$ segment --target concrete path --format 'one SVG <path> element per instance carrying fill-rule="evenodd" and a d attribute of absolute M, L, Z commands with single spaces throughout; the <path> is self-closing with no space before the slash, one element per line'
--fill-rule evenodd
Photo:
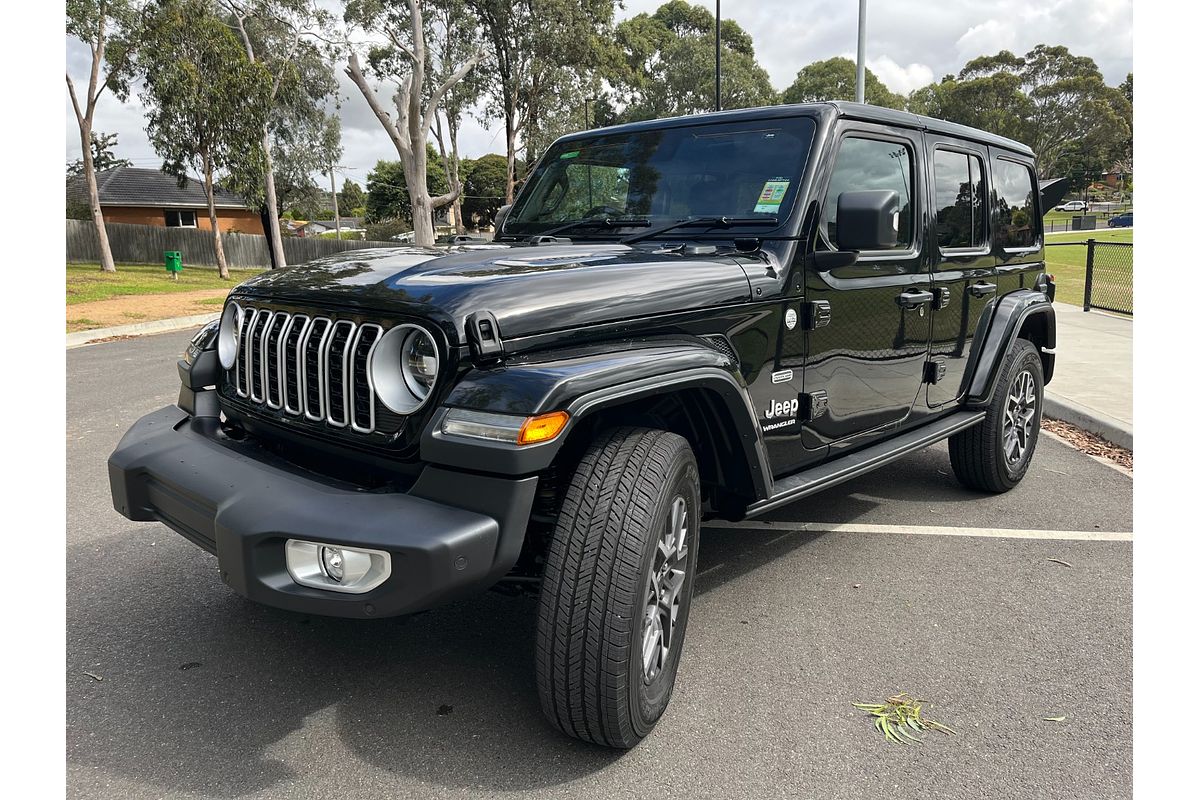
<path fill-rule="evenodd" d="M 1057 330 L 1057 355 L 1053 379 L 1046 391 L 1045 411 L 1048 416 L 1074 424 L 1099 435 L 1120 446 L 1133 449 L 1133 380 L 1132 369 L 1133 323 L 1131 318 L 1097 311 L 1084 312 L 1081 307 L 1056 302 Z"/>

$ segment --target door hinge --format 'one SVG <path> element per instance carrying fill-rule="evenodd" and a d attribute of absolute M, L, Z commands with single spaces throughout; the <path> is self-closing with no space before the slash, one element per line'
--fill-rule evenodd
<path fill-rule="evenodd" d="M 812 330 L 829 325 L 831 318 L 831 306 L 828 300 L 814 300 L 802 305 L 802 326 L 804 330 Z"/>
<path fill-rule="evenodd" d="M 802 422 L 810 422 L 824 415 L 828 410 L 828 396 L 826 391 L 820 390 L 810 393 L 803 393 L 799 395 L 800 403 L 800 418 Z"/>
<path fill-rule="evenodd" d="M 945 377 L 947 369 L 945 361 L 926 361 L 924 368 L 924 374 L 923 383 L 936 384 Z"/>

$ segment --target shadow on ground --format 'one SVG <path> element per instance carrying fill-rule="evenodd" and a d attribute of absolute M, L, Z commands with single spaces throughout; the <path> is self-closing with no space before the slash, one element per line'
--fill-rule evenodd
<path fill-rule="evenodd" d="M 235 596 L 216 579 L 215 560 L 159 529 L 154 533 L 163 569 L 145 577 L 139 591 L 117 591 L 73 605 L 70 616 L 68 760 L 164 789 L 234 797 L 269 789 L 296 776 L 272 751 L 293 734 L 303 735 L 313 716 L 333 718 L 340 740 L 357 757 L 381 769 L 444 786 L 512 791 L 552 786 L 576 780 L 619 760 L 623 754 L 563 737 L 542 720 L 534 680 L 535 599 L 490 593 L 411 618 L 359 621 L 310 617 L 258 606 Z M 709 592 L 819 537 L 805 533 L 755 538 L 726 531 L 705 531 L 696 592 Z M 146 526 L 132 526 L 104 558 L 119 565 L 147 540 Z M 154 738 L 158 757 L 145 759 L 124 737 Z M 72 582 L 96 584 L 78 573 L 95 568 L 78 566 Z M 103 675 L 99 684 L 81 674 L 85 669 Z M 93 563 L 73 548 L 72 563 Z"/>

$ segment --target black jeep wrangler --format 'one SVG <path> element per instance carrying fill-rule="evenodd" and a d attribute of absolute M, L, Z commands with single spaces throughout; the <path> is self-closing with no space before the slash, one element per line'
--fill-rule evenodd
<path fill-rule="evenodd" d="M 1055 319 L 1042 245 L 1042 198 L 1030 149 L 1014 141 L 946 122 L 857 104 L 818 102 L 638 123 L 566 136 L 547 150 L 498 228 L 494 246 L 449 252 L 409 247 L 355 251 L 256 277 L 233 290 L 219 321 L 198 332 L 179 364 L 180 400 L 136 422 L 108 461 L 115 509 L 132 520 L 158 520 L 216 556 L 223 581 L 251 600 L 305 613 L 364 618 L 410 614 L 502 584 L 540 590 L 535 677 L 545 715 L 564 733 L 601 744 L 629 748 L 650 732 L 670 700 L 687 626 L 702 521 L 758 516 L 947 438 L 953 471 L 971 489 L 1003 493 L 1025 476 L 1037 443 L 1044 385 L 1054 371 Z"/>

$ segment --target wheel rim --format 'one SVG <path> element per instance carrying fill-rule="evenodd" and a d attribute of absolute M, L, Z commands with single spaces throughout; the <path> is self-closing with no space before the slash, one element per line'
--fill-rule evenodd
<path fill-rule="evenodd" d="M 1007 462 L 1011 465 L 1019 464 L 1027 453 L 1036 432 L 1035 428 L 1038 404 L 1035 378 L 1030 370 L 1023 370 L 1016 377 L 1011 386 L 1005 407 L 1003 427 L 1003 448 Z"/>
<path fill-rule="evenodd" d="M 687 568 L 689 524 L 687 504 L 683 496 L 676 496 L 671 503 L 670 512 L 658 539 L 651 567 L 642 623 L 642 659 L 645 682 L 650 683 L 662 673 L 675 645 L 676 624 L 682 598 L 682 590 L 687 578 Z"/>

